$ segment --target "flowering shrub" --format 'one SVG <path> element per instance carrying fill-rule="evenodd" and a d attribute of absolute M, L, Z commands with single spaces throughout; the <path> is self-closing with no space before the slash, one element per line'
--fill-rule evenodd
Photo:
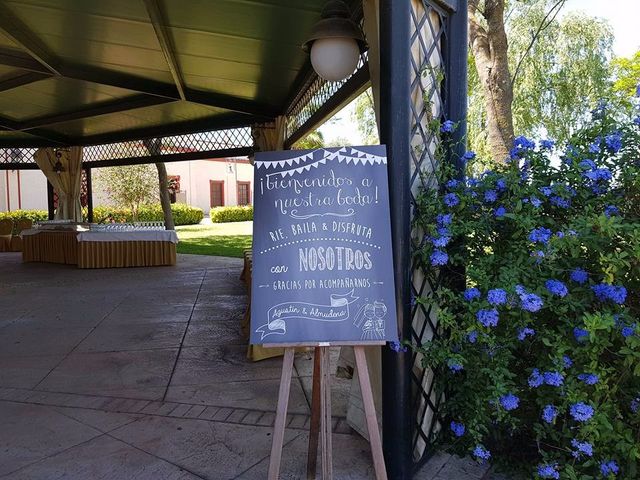
<path fill-rule="evenodd" d="M 419 261 L 432 266 L 431 276 L 450 279 L 429 298 L 416 298 L 417 303 L 435 303 L 442 335 L 421 347 L 427 366 L 435 370 L 446 399 L 442 407 L 443 441 L 454 451 L 520 469 L 529 477 L 551 479 L 639 478 L 640 443 L 640 120 L 619 123 L 602 106 L 594 113 L 594 121 L 561 151 L 549 140 L 536 143 L 524 137 L 517 137 L 507 163 L 464 180 L 446 167 L 439 172 L 442 191 L 424 191 L 419 197 L 416 229 L 425 233 Z M 444 144 L 453 126 L 447 122 L 441 130 Z M 470 151 L 464 159 L 474 160 Z"/>

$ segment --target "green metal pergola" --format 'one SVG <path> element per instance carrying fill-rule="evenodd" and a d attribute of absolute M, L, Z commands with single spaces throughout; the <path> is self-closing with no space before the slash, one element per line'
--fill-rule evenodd
<path fill-rule="evenodd" d="M 438 160 L 434 156 L 435 134 L 426 127 L 433 115 L 461 122 L 447 160 L 462 168 L 459 159 L 464 152 L 466 105 L 466 0 L 349 0 L 353 19 L 360 24 L 366 11 L 376 13 L 378 37 L 374 70 L 364 54 L 355 72 L 343 82 L 327 82 L 318 77 L 301 49 L 327 0 L 0 0 L 0 170 L 37 169 L 32 154 L 37 147 L 84 146 L 83 168 L 130 164 L 247 155 L 254 151 L 253 126 L 269 124 L 282 115 L 286 120 L 285 149 L 309 133 L 368 87 L 376 71 L 381 142 L 387 145 L 388 154 L 398 326 L 403 338 L 418 344 L 438 332 L 435 312 L 411 301 L 414 295 L 428 296 L 433 288 L 421 273 L 430 266 L 418 264 L 411 254 L 422 238 L 411 227 L 418 189 L 431 188 Z M 431 443 L 438 430 L 436 411 L 442 398 L 435 398 L 434 375 L 423 368 L 416 353 L 383 351 L 383 441 L 390 479 L 407 479 L 432 454 Z M 155 153 L 139 148 L 147 138 L 160 138 L 169 148 Z"/>

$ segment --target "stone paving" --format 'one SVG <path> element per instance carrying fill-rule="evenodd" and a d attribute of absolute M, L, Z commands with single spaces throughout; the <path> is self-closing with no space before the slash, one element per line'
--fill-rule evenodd
<path fill-rule="evenodd" d="M 69 266 L 21 263 L 20 254 L 0 253 L 0 479 L 212 479 L 266 479 L 266 475 L 281 363 L 279 358 L 252 363 L 245 360 L 246 346 L 239 333 L 239 323 L 246 304 L 245 290 L 238 278 L 242 262 L 237 259 L 179 255 L 178 266 L 140 269 L 80 270 Z M 310 355 L 297 354 L 292 385 L 281 479 L 304 479 L 312 363 Z M 334 478 L 355 480 L 374 478 L 367 443 L 347 426 L 345 419 L 349 382 L 335 378 L 334 413 Z M 438 454 L 417 474 L 416 479 L 458 480 L 494 478 L 472 461 Z"/>

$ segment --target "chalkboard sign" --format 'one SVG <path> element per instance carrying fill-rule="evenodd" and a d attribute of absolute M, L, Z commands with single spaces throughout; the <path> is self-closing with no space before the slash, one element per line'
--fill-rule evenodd
<path fill-rule="evenodd" d="M 394 291 L 388 191 L 386 151 L 384 146 L 362 146 L 299 151 L 257 152 L 255 159 L 253 250 L 251 317 L 251 344 L 265 343 L 398 341 Z"/>

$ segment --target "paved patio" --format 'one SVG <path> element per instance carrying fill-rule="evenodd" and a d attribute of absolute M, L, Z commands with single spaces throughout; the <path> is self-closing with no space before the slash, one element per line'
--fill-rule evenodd
<path fill-rule="evenodd" d="M 246 347 L 239 333 L 239 323 L 246 304 L 245 289 L 238 279 L 242 261 L 235 259 L 180 255 L 177 266 L 141 269 L 82 270 L 67 266 L 21 263 L 20 254 L 0 253 L 0 479 L 15 479 L 265 479 L 281 364 L 280 358 L 254 363 L 245 360 Z M 291 388 L 290 411 L 281 478 L 296 479 L 304 478 L 312 363 L 310 356 L 301 353 L 296 357 L 294 381 Z M 344 419 L 349 383 L 336 378 L 334 400 L 334 465 L 336 479 L 370 479 L 373 475 L 367 442 L 350 430 Z M 438 454 L 423 470 L 417 479 L 458 480 L 490 478 L 485 469 L 468 460 Z"/>

